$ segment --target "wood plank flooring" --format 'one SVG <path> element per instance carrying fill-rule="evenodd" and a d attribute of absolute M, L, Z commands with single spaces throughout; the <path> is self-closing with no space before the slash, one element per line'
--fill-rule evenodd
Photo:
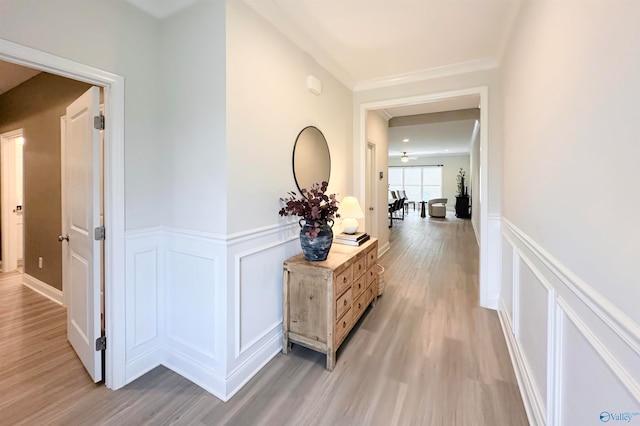
<path fill-rule="evenodd" d="M 65 338 L 65 309 L 20 285 L 19 274 L 0 275 L 0 425 L 385 425 L 527 425 L 527 420 L 496 313 L 478 307 L 478 249 L 470 222 L 450 216 L 442 220 L 420 218 L 417 212 L 410 212 L 404 221 L 394 223 L 391 236 L 392 249 L 382 258 L 386 288 L 376 307 L 368 310 L 338 353 L 337 365 L 333 373 L 324 370 L 325 358 L 321 355 L 296 345 L 288 356 L 279 354 L 235 396 L 227 403 L 223 403 L 194 384 L 163 367 L 158 368 L 116 392 L 92 383 Z"/>

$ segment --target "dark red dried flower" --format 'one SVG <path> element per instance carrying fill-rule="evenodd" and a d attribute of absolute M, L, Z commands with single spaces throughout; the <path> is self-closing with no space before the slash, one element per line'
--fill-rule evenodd
<path fill-rule="evenodd" d="M 328 186 L 328 182 L 324 181 L 322 182 L 313 184 L 309 190 L 303 188 L 301 191 L 304 198 L 298 199 L 296 191 L 291 191 L 287 193 L 288 197 L 279 199 L 286 205 L 279 211 L 279 216 L 298 216 L 304 219 L 307 225 L 313 224 L 306 233 L 312 241 L 317 236 L 321 225 L 340 217 L 337 213 L 338 207 L 338 202 L 335 194 L 325 195 Z"/>

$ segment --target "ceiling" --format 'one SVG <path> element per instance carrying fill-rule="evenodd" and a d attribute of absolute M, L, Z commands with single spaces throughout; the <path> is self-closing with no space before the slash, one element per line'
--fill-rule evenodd
<path fill-rule="evenodd" d="M 400 157 L 404 151 L 410 157 L 416 157 L 469 154 L 471 145 L 471 139 L 476 121 L 472 118 L 467 120 L 394 127 L 389 127 L 389 157 Z M 404 143 L 403 139 L 410 139 Z"/>
<path fill-rule="evenodd" d="M 346 85 L 356 91 L 399 84 L 431 78 L 498 67 L 519 7 L 520 0 L 255 0 L 243 0 L 326 68 Z M 463 120 L 429 124 L 389 128 L 389 156 L 400 156 L 405 151 L 411 156 L 451 155 L 470 152 L 475 120 Z M 386 108 L 380 111 L 386 118 L 449 111 L 479 107 L 479 96 L 465 96 L 423 104 Z M 411 140 L 407 144 L 401 141 L 406 137 Z"/>
<path fill-rule="evenodd" d="M 404 83 L 421 79 L 497 67 L 516 16 L 520 0 L 262 0 L 243 0 L 350 88 L 358 90 Z M 473 120 L 390 128 L 389 155 L 404 151 L 418 153 L 459 152 L 464 145 L 469 153 Z M 479 107 L 479 98 L 467 96 L 424 104 L 385 108 L 382 112 L 387 118 Z M 126 0 L 131 4 L 160 19 L 169 16 L 199 0 Z M 37 74 L 37 71 L 0 61 L 0 94 Z M 412 141 L 407 144 L 396 141 L 401 129 Z"/>
<path fill-rule="evenodd" d="M 417 125 L 390 127 L 388 137 L 388 151 L 389 157 L 400 157 L 404 151 L 410 158 L 441 155 L 457 155 L 470 153 L 471 147 L 471 141 L 476 120 L 470 119 L 449 121 Z M 399 117 L 462 110 L 480 107 L 480 95 L 467 95 L 426 103 L 388 108 L 379 111 L 387 118 Z M 402 141 L 409 138 L 409 142 Z"/>

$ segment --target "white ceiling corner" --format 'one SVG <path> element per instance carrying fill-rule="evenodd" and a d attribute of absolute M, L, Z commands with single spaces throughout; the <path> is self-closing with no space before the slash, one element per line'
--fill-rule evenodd
<path fill-rule="evenodd" d="M 126 0 L 126 1 L 158 19 L 163 19 L 195 3 L 200 0 Z"/>
<path fill-rule="evenodd" d="M 498 67 L 521 0 L 459 0 L 455 1 L 415 0 L 243 0 L 250 6 L 311 55 L 344 83 L 355 90 L 363 90 Z M 336 72 L 336 67 L 344 71 Z"/>

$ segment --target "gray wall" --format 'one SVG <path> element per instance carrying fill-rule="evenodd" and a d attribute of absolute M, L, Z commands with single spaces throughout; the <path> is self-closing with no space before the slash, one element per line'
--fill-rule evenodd
<path fill-rule="evenodd" d="M 41 73 L 6 93 L 0 96 L 0 133 L 23 128 L 25 141 L 24 152 L 24 244 L 25 250 L 24 263 L 25 273 L 58 289 L 62 290 L 61 249 L 57 237 L 61 231 L 60 152 L 60 117 L 65 115 L 67 106 L 88 89 L 90 85 L 45 73 Z M 38 268 L 38 257 L 43 257 L 43 269 Z"/>

